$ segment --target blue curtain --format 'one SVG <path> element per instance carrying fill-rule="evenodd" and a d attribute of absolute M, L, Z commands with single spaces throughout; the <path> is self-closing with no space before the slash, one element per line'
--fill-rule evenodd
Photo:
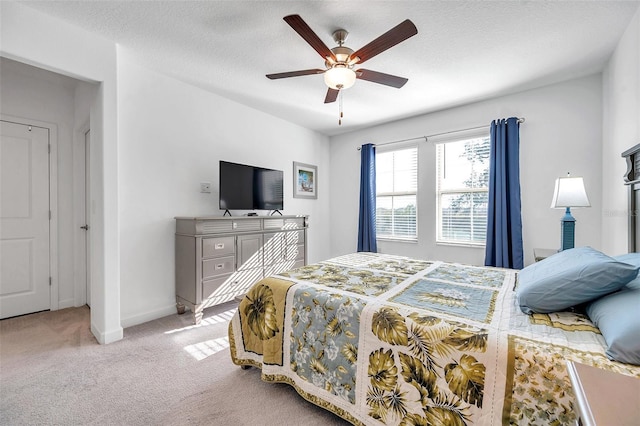
<path fill-rule="evenodd" d="M 494 120 L 491 124 L 490 167 L 487 233 L 485 260 L 485 265 L 519 269 L 523 268 L 523 252 L 520 185 L 519 172 L 519 125 L 517 117 L 506 119 Z"/>
<path fill-rule="evenodd" d="M 375 148 L 373 144 L 366 144 L 361 147 L 361 164 L 359 222 L 357 252 L 377 252 L 376 231 L 376 208 L 375 155 Z"/>

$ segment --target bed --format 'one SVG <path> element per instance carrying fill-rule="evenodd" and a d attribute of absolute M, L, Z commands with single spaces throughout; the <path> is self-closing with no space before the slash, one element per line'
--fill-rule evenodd
<path fill-rule="evenodd" d="M 290 383 L 302 397 L 356 425 L 497 425 L 501 424 L 556 425 L 576 424 L 576 403 L 566 368 L 569 360 L 640 378 L 640 277 L 636 277 L 640 264 L 640 228 L 637 211 L 640 200 L 640 143 L 621 154 L 628 164 L 624 179 L 629 195 L 629 253 L 612 258 L 588 247 L 567 250 L 530 265 L 522 271 L 431 261 L 374 253 L 349 254 L 268 277 L 255 284 L 243 298 L 229 325 L 230 354 L 235 365 L 260 367 L 263 381 Z"/>
<path fill-rule="evenodd" d="M 357 425 L 573 424 L 575 420 L 575 403 L 565 363 L 570 360 L 640 378 L 640 366 L 609 360 L 607 345 L 600 331 L 585 314 L 568 309 L 557 312 L 524 314 L 517 295 L 517 270 L 481 267 L 373 253 L 356 253 L 338 257 L 268 277 L 255 284 L 242 300 L 229 326 L 231 356 L 235 365 L 259 367 L 264 381 L 289 383 L 304 398 Z"/>

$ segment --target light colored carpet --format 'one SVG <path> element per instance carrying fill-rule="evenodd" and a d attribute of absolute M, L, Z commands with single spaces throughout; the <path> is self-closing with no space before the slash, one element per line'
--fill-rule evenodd
<path fill-rule="evenodd" d="M 189 314 L 169 316 L 124 330 L 124 340 L 107 345 L 99 345 L 89 330 L 89 307 L 38 313 L 0 321 L 0 424 L 5 425 L 321 425 L 346 425 L 342 419 L 304 400 L 288 385 L 262 382 L 257 368 L 244 370 L 232 364 L 229 353 L 227 335 L 228 322 L 237 304 L 232 302 L 206 310 L 202 325 L 193 327 Z"/>

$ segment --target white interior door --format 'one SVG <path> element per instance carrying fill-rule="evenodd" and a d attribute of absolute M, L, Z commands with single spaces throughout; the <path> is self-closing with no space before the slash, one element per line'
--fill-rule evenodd
<path fill-rule="evenodd" d="M 50 213 L 49 190 L 49 136 L 48 129 L 0 121 L 0 318 L 5 318 L 50 309 Z"/>
<path fill-rule="evenodd" d="M 90 196 L 89 192 L 90 184 L 89 180 L 90 176 L 89 162 L 90 156 L 90 130 L 85 133 L 85 153 L 84 170 L 85 178 L 84 182 L 85 208 L 85 215 L 83 228 L 85 231 L 85 248 L 84 252 L 86 253 L 85 263 L 86 271 L 86 304 L 91 307 L 91 301 L 90 258 L 91 260 L 90 251 L 90 235 L 91 237 L 89 220 L 90 216 Z"/>

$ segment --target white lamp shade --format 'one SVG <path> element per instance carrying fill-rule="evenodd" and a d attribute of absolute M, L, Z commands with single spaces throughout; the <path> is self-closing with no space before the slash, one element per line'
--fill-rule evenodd
<path fill-rule="evenodd" d="M 582 177 L 560 177 L 556 179 L 554 195 L 551 204 L 551 208 L 582 207 L 589 207 L 591 206 L 587 195 Z"/>
<path fill-rule="evenodd" d="M 338 90 L 342 90 L 347 89 L 353 86 L 356 80 L 356 74 L 352 69 L 345 67 L 340 66 L 336 66 L 328 70 L 324 73 L 324 80 L 327 86 L 333 89 Z"/>

